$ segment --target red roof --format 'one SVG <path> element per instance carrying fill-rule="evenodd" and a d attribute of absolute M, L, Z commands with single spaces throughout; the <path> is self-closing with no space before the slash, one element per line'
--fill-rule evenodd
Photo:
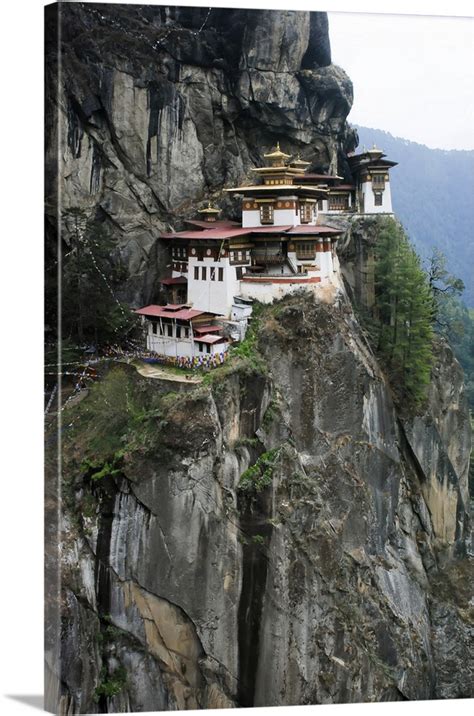
<path fill-rule="evenodd" d="M 194 338 L 195 343 L 196 342 L 200 342 L 210 344 L 214 344 L 220 342 L 225 341 L 225 337 L 218 335 L 206 335 L 200 336 L 202 335 L 199 336 Z"/>
<path fill-rule="evenodd" d="M 160 281 L 160 283 L 167 286 L 170 285 L 183 284 L 187 284 L 187 278 L 183 276 L 181 276 L 177 277 L 165 278 Z"/>
<path fill-rule="evenodd" d="M 290 231 L 286 232 L 291 235 L 297 235 L 295 234 L 305 235 L 309 234 L 324 235 L 339 234 L 343 233 L 343 229 L 337 229 L 330 227 L 322 225 L 301 225 L 293 227 Z"/>
<path fill-rule="evenodd" d="M 214 333 L 219 331 L 222 329 L 218 326 L 207 325 L 203 326 L 196 326 L 194 329 L 195 333 L 203 333 L 201 334 Z"/>
<path fill-rule="evenodd" d="M 188 306 L 180 306 L 169 304 L 165 306 L 151 305 L 135 310 L 136 313 L 141 315 L 153 317 L 165 317 L 186 320 L 190 320 L 195 317 L 208 313 L 204 311 L 189 308 Z"/>
<path fill-rule="evenodd" d="M 251 233 L 251 229 L 238 227 L 240 228 L 230 228 L 226 229 L 222 228 L 215 228 L 207 230 L 195 231 L 188 231 L 173 233 L 162 233 L 160 238 L 167 239 L 179 238 L 193 240 L 195 239 L 200 240 L 223 240 L 234 237 Z"/>
<path fill-rule="evenodd" d="M 334 180 L 343 178 L 337 175 L 322 174 L 316 173 L 307 173 L 298 178 L 301 180 L 310 179 L 315 179 L 320 180 L 327 179 Z"/>
<path fill-rule="evenodd" d="M 233 221 L 229 220 L 219 220 L 211 222 L 200 220 L 185 220 L 185 223 L 205 229 L 214 228 L 229 228 L 239 226 L 238 222 Z"/>
<path fill-rule="evenodd" d="M 329 188 L 329 192 L 340 190 L 351 190 L 355 189 L 355 185 L 351 184 L 339 184 Z"/>
<path fill-rule="evenodd" d="M 297 226 L 287 225 L 281 226 L 270 225 L 266 226 L 242 228 L 238 228 L 225 230 L 215 229 L 203 231 L 191 231 L 181 232 L 174 234 L 164 234 L 161 238 L 180 238 L 192 240 L 196 239 L 205 240 L 209 239 L 222 240 L 244 235 L 276 233 L 277 234 L 314 233 L 318 234 L 331 233 L 342 233 L 342 231 L 329 227 L 308 225 Z"/>
<path fill-rule="evenodd" d="M 267 233 L 284 233 L 291 229 L 291 225 L 280 226 L 268 225 L 269 226 L 255 227 L 251 228 L 250 231 L 252 234 Z"/>

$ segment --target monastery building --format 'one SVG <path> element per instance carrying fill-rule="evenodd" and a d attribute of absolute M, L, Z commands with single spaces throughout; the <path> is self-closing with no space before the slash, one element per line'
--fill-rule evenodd
<path fill-rule="evenodd" d="M 231 341 L 243 338 L 253 300 L 268 303 L 301 289 L 318 292 L 324 286 L 338 288 L 340 281 L 337 241 L 343 230 L 324 225 L 324 215 L 392 213 L 389 177 L 389 169 L 395 165 L 377 148 L 348 156 L 353 181 L 349 184 L 336 175 L 308 173 L 309 162 L 285 154 L 278 145 L 273 151 L 264 155 L 266 166 L 252 169 L 256 182 L 224 190 L 240 199 L 242 210 L 242 223 L 219 218 L 220 211 L 210 205 L 199 211 L 200 218 L 187 220 L 190 230 L 164 234 L 160 237 L 169 244 L 172 263 L 172 274 L 160 280 L 170 302 L 165 306 L 147 306 L 136 311 L 143 317 L 147 331 L 147 349 L 163 356 L 195 358 L 201 356 L 224 355 Z"/>

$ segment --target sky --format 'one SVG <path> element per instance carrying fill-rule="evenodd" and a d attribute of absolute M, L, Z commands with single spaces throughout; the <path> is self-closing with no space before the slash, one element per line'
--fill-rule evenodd
<path fill-rule="evenodd" d="M 354 104 L 347 120 L 351 123 L 384 130 L 394 135 L 424 144 L 432 148 L 451 149 L 474 149 L 474 18 L 442 17 L 329 12 L 329 27 L 333 63 L 339 65 L 347 72 L 354 84 Z"/>

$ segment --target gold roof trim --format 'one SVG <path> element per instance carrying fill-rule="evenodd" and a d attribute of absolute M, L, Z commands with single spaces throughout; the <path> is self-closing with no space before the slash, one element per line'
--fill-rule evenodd
<path fill-rule="evenodd" d="M 206 208 L 198 210 L 199 215 L 200 214 L 219 214 L 221 210 L 211 206 L 211 202 L 208 202 L 208 206 Z"/>
<path fill-rule="evenodd" d="M 290 162 L 290 166 L 296 167 L 295 166 L 299 167 L 310 166 L 311 162 L 306 161 L 301 159 L 300 153 L 298 153 L 297 157 Z"/>
<path fill-rule="evenodd" d="M 279 142 L 277 142 L 276 148 L 272 152 L 264 154 L 264 158 L 273 159 L 289 159 L 291 155 L 289 155 L 281 151 Z"/>

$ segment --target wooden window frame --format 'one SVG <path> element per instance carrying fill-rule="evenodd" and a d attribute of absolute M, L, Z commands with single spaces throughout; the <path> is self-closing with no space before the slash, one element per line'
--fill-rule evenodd
<path fill-rule="evenodd" d="M 312 204 L 302 203 L 300 206 L 300 220 L 302 224 L 310 224 L 313 217 Z"/>
<path fill-rule="evenodd" d="M 334 210 L 338 211 L 343 210 L 347 210 L 349 207 L 349 198 L 347 194 L 336 194 L 334 195 L 329 195 L 328 200 L 328 210 Z"/>
<path fill-rule="evenodd" d="M 259 209 L 260 213 L 260 223 L 263 225 L 274 225 L 274 208 L 273 204 L 265 203 L 260 205 Z M 266 215 L 268 212 L 268 216 Z"/>

